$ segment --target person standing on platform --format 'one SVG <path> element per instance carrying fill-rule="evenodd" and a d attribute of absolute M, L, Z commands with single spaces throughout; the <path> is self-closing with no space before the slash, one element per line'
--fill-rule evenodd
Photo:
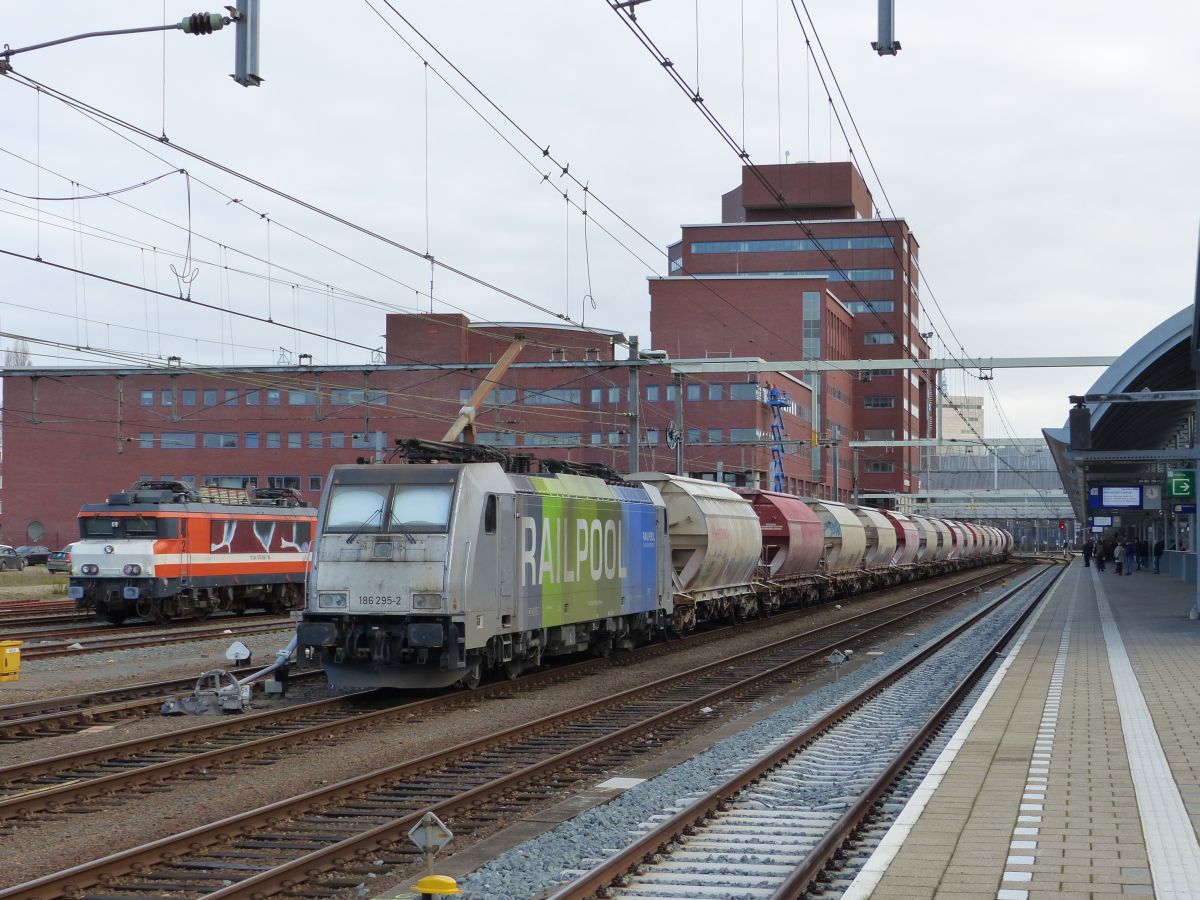
<path fill-rule="evenodd" d="M 1114 551 L 1115 573 L 1118 576 L 1122 575 L 1122 571 L 1125 552 L 1124 545 L 1119 542 L 1115 545 Z"/>
<path fill-rule="evenodd" d="M 1095 546 L 1091 538 L 1089 538 L 1083 546 L 1082 553 L 1085 567 L 1090 567 L 1091 558 L 1094 552 Z"/>
<path fill-rule="evenodd" d="M 1101 573 L 1105 571 L 1107 548 L 1101 539 L 1096 542 L 1094 554 L 1097 568 Z"/>
<path fill-rule="evenodd" d="M 1165 547 L 1165 543 L 1164 539 L 1160 537 L 1156 541 L 1153 548 L 1153 574 L 1160 574 L 1161 560 Z"/>
<path fill-rule="evenodd" d="M 1134 542 L 1127 540 L 1124 546 L 1125 554 L 1125 575 L 1132 576 L 1136 557 Z"/>

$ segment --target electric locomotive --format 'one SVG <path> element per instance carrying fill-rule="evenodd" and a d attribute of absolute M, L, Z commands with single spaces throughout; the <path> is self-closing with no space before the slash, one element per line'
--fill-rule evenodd
<path fill-rule="evenodd" d="M 316 511 L 288 489 L 259 489 L 249 492 L 215 489 L 199 490 L 177 481 L 140 481 L 127 491 L 110 495 L 106 503 L 83 505 L 79 514 L 80 539 L 73 544 L 68 594 L 80 609 L 92 609 L 116 625 L 131 617 L 160 621 L 207 616 L 220 611 L 242 612 L 254 605 L 277 613 L 301 607 Z"/>
<path fill-rule="evenodd" d="M 666 627 L 672 583 L 666 540 L 666 507 L 654 486 L 611 481 L 570 471 L 531 473 L 507 472 L 501 454 L 486 447 L 413 441 L 409 450 L 432 461 L 419 465 L 339 465 L 330 471 L 322 501 L 306 611 L 298 632 L 299 646 L 318 654 L 332 684 L 341 687 L 442 687 L 457 683 L 476 686 L 484 673 L 495 670 L 513 677 L 548 655 L 634 646 Z"/>

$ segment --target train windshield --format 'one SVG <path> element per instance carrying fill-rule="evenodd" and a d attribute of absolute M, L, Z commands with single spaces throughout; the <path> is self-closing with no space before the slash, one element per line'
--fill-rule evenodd
<path fill-rule="evenodd" d="M 397 484 L 393 485 L 338 485 L 331 491 L 325 518 L 324 531 L 336 533 L 443 532 L 447 530 L 454 485 L 423 485 Z"/>
<path fill-rule="evenodd" d="M 178 520 L 136 515 L 134 516 L 97 516 L 81 517 L 80 522 L 81 538 L 133 538 L 178 537 L 179 533 Z"/>

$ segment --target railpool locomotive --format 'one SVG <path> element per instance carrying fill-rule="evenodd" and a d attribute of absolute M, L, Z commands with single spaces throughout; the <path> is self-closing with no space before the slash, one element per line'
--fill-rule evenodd
<path fill-rule="evenodd" d="M 291 490 L 268 489 L 246 492 L 219 489 L 200 492 L 184 483 L 172 481 L 140 481 L 127 491 L 110 495 L 106 503 L 83 505 L 79 514 L 80 539 L 72 545 L 69 595 L 80 609 L 92 609 L 116 625 L 131 617 L 160 621 L 207 616 L 222 611 L 244 612 L 250 606 L 277 612 L 301 608 L 316 511 Z"/>
<path fill-rule="evenodd" d="M 536 474 L 492 448 L 413 440 L 404 444 L 408 457 L 426 464 L 334 466 L 322 498 L 305 611 L 298 632 L 299 647 L 321 659 L 332 685 L 346 688 L 475 686 L 488 671 L 515 676 L 547 656 L 591 650 L 599 655 L 691 629 L 704 620 L 757 616 L 788 604 L 804 604 L 1002 559 L 1011 545 L 1005 532 L 756 490 L 744 496 L 713 482 L 657 473 L 585 473 L 596 468 L 545 460 Z"/>

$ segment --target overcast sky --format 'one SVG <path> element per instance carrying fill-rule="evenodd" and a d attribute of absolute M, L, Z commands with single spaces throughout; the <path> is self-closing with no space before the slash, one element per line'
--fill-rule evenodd
<path fill-rule="evenodd" d="M 593 192 L 585 238 L 581 190 L 492 109 L 379 0 L 263 2 L 261 88 L 246 89 L 232 82 L 233 29 L 205 37 L 165 34 L 151 34 L 93 39 L 14 56 L 15 71 L 413 249 L 414 255 L 348 228 L 155 142 L 97 122 L 11 78 L 0 80 L 0 189 L 48 199 L 128 187 L 182 167 L 190 174 L 191 298 L 345 341 L 297 333 L 0 255 L 0 330 L 159 362 L 264 364 L 307 351 L 320 363 L 358 363 L 381 343 L 386 309 L 430 309 L 426 253 L 543 308 L 650 340 L 647 275 L 665 273 L 664 247 L 679 238 L 679 225 L 720 221 L 720 194 L 740 182 L 739 161 L 603 0 L 549 3 L 448 0 L 392 3 L 501 109 Z M 1200 219 L 1200 67 L 1194 54 L 1200 4 L 1183 0 L 1138 5 L 1107 0 L 991 3 L 897 0 L 898 57 L 875 56 L 875 3 L 807 0 L 808 8 L 896 215 L 906 219 L 920 242 L 926 306 L 935 298 L 967 353 L 976 356 L 1116 355 L 1155 324 L 1193 300 Z M 789 0 L 698 0 L 665 0 L 640 5 L 638 20 L 758 163 L 849 158 Z M 0 248 L 178 294 L 188 240 L 188 180 L 176 173 L 114 198 L 39 202 L 0 192 Z M 119 3 L 46 1 L 5 5 L 0 41 L 14 48 L 86 31 L 160 24 L 164 0 Z M 1066 394 L 1088 388 L 1097 370 L 996 372 L 993 386 L 1018 434 L 1029 436 L 1065 420 Z M 434 275 L 433 309 L 500 321 L 547 321 L 546 313 L 441 270 Z M 35 365 L 97 364 L 113 357 L 33 345 Z M 960 373 L 948 381 L 953 393 L 978 393 L 981 383 Z M 166 19 L 176 20 L 197 7 L 166 0 Z M 430 59 L 430 68 L 385 25 L 385 19 Z M 960 352 L 940 314 L 932 310 L 931 324 Z M 877 204 L 890 214 L 878 180 L 866 170 Z M 1002 435 L 996 411 L 988 409 L 987 434 Z M 596 197 L 621 215 L 636 233 L 596 206 Z M 461 101 L 439 76 L 464 93 L 488 121 Z"/>

